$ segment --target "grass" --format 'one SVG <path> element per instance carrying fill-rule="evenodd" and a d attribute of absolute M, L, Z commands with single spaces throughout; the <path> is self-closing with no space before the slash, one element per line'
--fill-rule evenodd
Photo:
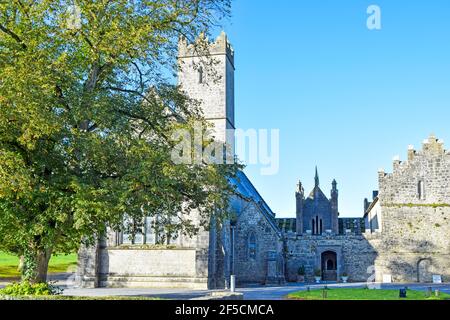
<path fill-rule="evenodd" d="M 20 277 L 20 272 L 18 271 L 19 257 L 0 251 L 0 279 L 5 278 L 16 278 Z M 53 255 L 50 260 L 49 265 L 49 273 L 55 273 L 66 272 L 70 268 L 75 268 L 77 261 L 77 254 L 70 254 L 68 255 Z"/>
<path fill-rule="evenodd" d="M 426 297 L 426 292 L 411 290 L 407 290 L 407 298 L 399 298 L 399 290 L 385 290 L 357 288 L 344 288 L 340 289 L 330 289 L 326 290 L 327 294 L 327 298 L 323 299 L 323 290 L 300 291 L 292 293 L 287 296 L 289 299 L 306 300 L 450 300 L 450 295 L 441 292 L 437 298 L 433 292 L 431 297 Z"/>
<path fill-rule="evenodd" d="M 0 296 L 0 300 L 164 300 L 157 297 L 133 296 L 72 296 L 56 295 L 51 296 L 24 296 L 4 297 Z"/>

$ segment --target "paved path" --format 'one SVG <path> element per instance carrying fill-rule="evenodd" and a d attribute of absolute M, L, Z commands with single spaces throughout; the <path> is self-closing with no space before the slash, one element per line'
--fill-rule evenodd
<path fill-rule="evenodd" d="M 209 290 L 196 290 L 173 288 L 106 288 L 82 289 L 73 287 L 73 275 L 69 274 L 52 274 L 49 280 L 56 281 L 57 285 L 65 289 L 63 295 L 84 296 L 136 296 L 157 297 L 167 299 L 186 300 L 205 296 L 213 292 Z M 237 289 L 236 291 L 244 293 L 244 299 L 249 300 L 279 300 L 284 299 L 287 294 L 301 290 L 306 290 L 308 286 L 311 289 L 318 289 L 322 288 L 326 285 L 330 288 L 362 288 L 366 286 L 366 283 L 351 283 L 345 284 L 341 283 L 317 284 L 305 284 L 289 283 L 284 286 L 267 286 L 255 285 Z M 394 283 L 392 284 L 380 284 L 381 289 L 397 289 L 407 287 L 410 289 L 425 291 L 431 286 L 433 290 L 438 289 L 443 292 L 450 293 L 450 283 L 440 284 L 420 284 L 416 283 L 406 284 Z M 0 287 L 4 286 L 7 282 L 0 282 Z"/>
<path fill-rule="evenodd" d="M 206 290 L 172 289 L 158 289 L 160 288 L 149 289 L 106 288 L 82 289 L 68 288 L 63 292 L 66 295 L 101 296 L 113 296 L 117 295 L 124 296 L 139 296 L 158 297 L 168 299 L 184 300 L 204 296 L 211 292 Z M 287 294 L 301 290 L 306 290 L 308 286 L 312 289 L 324 288 L 324 284 L 304 284 L 300 285 L 296 284 L 289 284 L 285 286 L 254 286 L 242 288 L 237 288 L 236 291 L 244 293 L 244 299 L 249 300 L 279 300 L 284 299 Z M 382 289 L 398 289 L 406 286 L 410 289 L 425 291 L 430 287 L 434 289 L 438 288 L 443 292 L 450 293 L 450 284 L 380 284 Z M 366 286 L 366 283 L 355 283 L 343 284 L 326 284 L 330 288 L 362 288 Z"/>
<path fill-rule="evenodd" d="M 153 289 L 135 288 L 131 289 L 127 288 L 104 288 L 86 289 L 68 288 L 64 290 L 64 295 L 79 296 L 131 296 L 140 296 L 160 298 L 164 299 L 187 300 L 194 298 L 197 298 L 208 295 L 210 291 L 206 290 L 197 290 L 170 288 L 151 288 Z"/>

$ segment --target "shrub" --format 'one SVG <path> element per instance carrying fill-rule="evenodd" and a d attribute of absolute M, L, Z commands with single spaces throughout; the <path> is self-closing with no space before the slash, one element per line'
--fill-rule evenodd
<path fill-rule="evenodd" d="M 305 269 L 304 265 L 301 265 L 298 270 L 298 275 L 303 276 L 305 275 Z"/>
<path fill-rule="evenodd" d="M 342 275 L 342 277 L 348 277 L 348 274 L 345 272 L 343 272 Z"/>
<path fill-rule="evenodd" d="M 322 275 L 322 273 L 321 269 L 315 269 L 314 273 L 316 277 L 318 277 Z"/>
<path fill-rule="evenodd" d="M 32 284 L 27 281 L 17 283 L 13 283 L 8 285 L 2 289 L 0 289 L 0 295 L 17 296 L 23 296 L 34 295 L 38 296 L 57 295 L 61 294 L 63 290 L 61 288 L 57 287 L 52 284 L 48 283 L 40 283 Z"/>

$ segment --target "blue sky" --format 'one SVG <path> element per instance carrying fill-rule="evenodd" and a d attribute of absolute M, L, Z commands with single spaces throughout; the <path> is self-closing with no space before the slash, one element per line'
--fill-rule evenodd
<path fill-rule="evenodd" d="M 236 126 L 243 129 L 254 128 L 280 129 L 280 169 L 278 175 L 262 176 L 257 165 L 248 166 L 245 171 L 265 199 L 279 217 L 295 215 L 295 185 L 301 178 L 307 192 L 313 188 L 314 168 L 318 166 L 322 190 L 328 195 L 333 177 L 338 183 L 341 216 L 362 216 L 363 197 L 369 197 L 378 186 L 377 179 L 378 168 L 384 168 L 388 172 L 392 172 L 392 158 L 398 154 L 404 161 L 408 145 L 412 143 L 418 149 L 431 132 L 450 144 L 450 0 L 383 1 L 343 0 L 277 0 L 234 0 L 233 16 L 224 28 L 235 50 Z M 367 6 L 375 4 L 381 7 L 382 29 L 373 31 L 366 29 Z"/>

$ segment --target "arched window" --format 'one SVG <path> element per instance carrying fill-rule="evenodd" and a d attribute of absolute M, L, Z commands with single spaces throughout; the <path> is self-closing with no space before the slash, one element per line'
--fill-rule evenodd
<path fill-rule="evenodd" d="M 320 218 L 320 225 L 319 234 L 322 234 L 323 232 L 322 218 L 321 220 Z"/>
<path fill-rule="evenodd" d="M 315 229 L 316 229 L 315 225 L 315 221 L 313 217 L 312 222 L 312 232 L 313 236 L 315 233 Z"/>
<path fill-rule="evenodd" d="M 423 179 L 422 181 L 421 179 L 418 183 L 418 198 L 421 200 L 425 199 L 425 187 Z"/>
<path fill-rule="evenodd" d="M 250 259 L 255 259 L 256 257 L 256 237 L 254 232 L 252 232 L 249 234 L 248 241 L 248 255 Z"/>

